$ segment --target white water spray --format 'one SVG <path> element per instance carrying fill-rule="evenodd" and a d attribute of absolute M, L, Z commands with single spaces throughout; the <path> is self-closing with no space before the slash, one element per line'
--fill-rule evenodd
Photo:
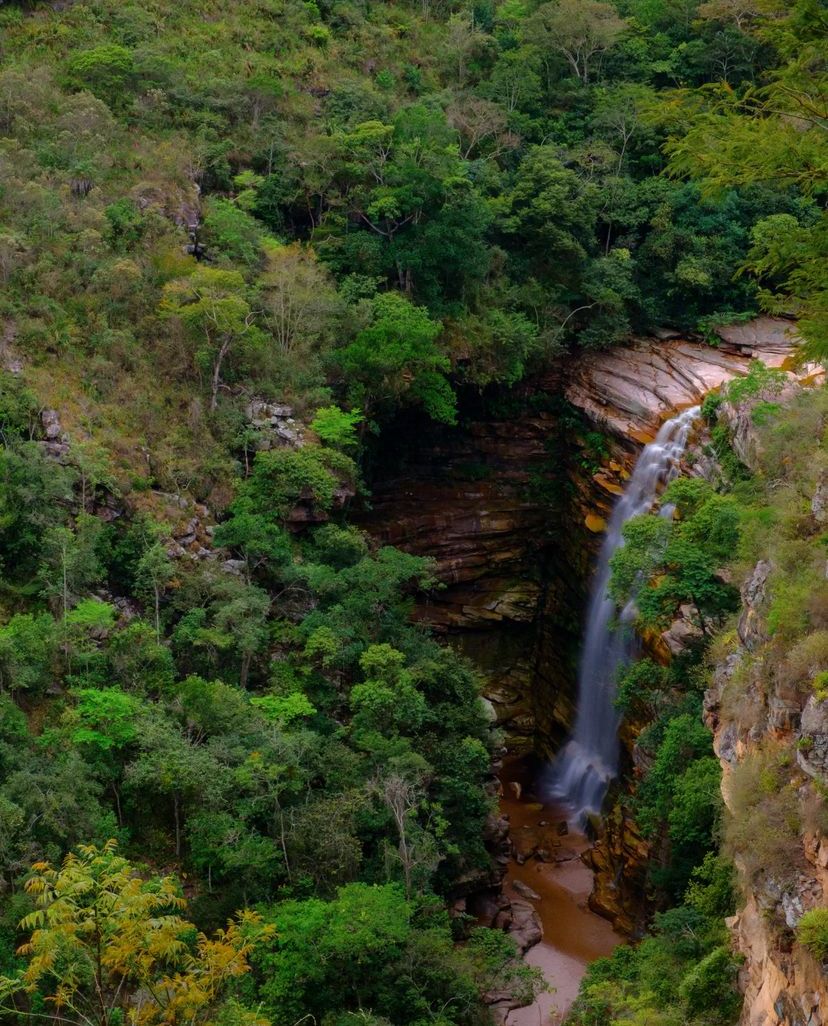
<path fill-rule="evenodd" d="M 664 484 L 677 474 L 693 421 L 699 415 L 699 408 L 695 407 L 664 423 L 653 442 L 643 448 L 623 495 L 613 508 L 595 572 L 588 610 L 578 678 L 578 700 L 575 730 L 572 738 L 559 754 L 550 771 L 551 793 L 571 808 L 575 819 L 582 823 L 590 813 L 599 813 L 608 786 L 618 770 L 620 716 L 615 706 L 616 682 L 620 669 L 634 658 L 637 640 L 630 625 L 635 613 L 634 595 L 630 595 L 616 622 L 616 604 L 608 595 L 611 556 L 623 545 L 622 529 L 628 520 L 650 510 Z"/>

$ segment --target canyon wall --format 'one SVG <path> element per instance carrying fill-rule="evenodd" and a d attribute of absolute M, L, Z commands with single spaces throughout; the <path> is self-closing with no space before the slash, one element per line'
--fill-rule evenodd
<path fill-rule="evenodd" d="M 562 379 L 555 367 L 543 377 L 517 390 L 505 400 L 469 402 L 463 423 L 454 430 L 413 419 L 386 435 L 405 440 L 392 451 L 379 452 L 373 474 L 371 508 L 361 515 L 361 524 L 379 541 L 434 559 L 440 587 L 418 597 L 414 615 L 467 654 L 486 677 L 485 691 L 513 753 L 530 753 L 540 733 L 547 751 L 561 741 L 573 717 L 572 673 L 577 643 L 584 573 L 572 574 L 568 569 L 579 556 L 575 538 L 564 530 L 565 486 L 559 449 Z"/>
<path fill-rule="evenodd" d="M 763 559 L 749 569 L 741 588 L 741 611 L 734 639 L 715 667 L 713 685 L 705 697 L 706 719 L 714 734 L 714 747 L 723 767 L 722 794 L 736 825 L 757 812 L 744 809 L 744 782 L 734 791 L 734 775 L 751 759 L 759 766 L 770 750 L 780 767 L 790 816 L 800 816 L 799 826 L 778 826 L 769 815 L 752 823 L 756 845 L 768 847 L 768 854 L 755 855 L 751 866 L 736 853 L 741 892 L 740 911 L 728 922 L 734 948 L 743 958 L 739 984 L 745 996 L 741 1026 L 823 1026 L 828 1020 L 828 982 L 824 967 L 798 941 L 796 928 L 806 910 L 828 906 L 828 842 L 818 810 L 828 774 L 828 700 L 803 679 L 795 680 L 782 661 L 790 656 L 768 625 L 774 565 Z M 792 369 L 791 339 L 786 322 L 765 318 L 723 332 L 722 346 L 712 351 L 681 340 L 647 342 L 582 361 L 568 388 L 569 399 L 612 433 L 616 464 L 633 443 L 647 440 L 667 414 L 680 407 L 699 402 L 706 392 L 745 370 L 754 355 L 771 366 Z M 650 851 L 619 804 L 613 805 L 590 855 L 597 880 L 590 904 L 624 930 L 635 932 L 642 927 L 642 894 Z M 756 471 L 762 448 L 752 410 L 759 404 L 788 405 L 807 384 L 822 377 L 820 368 L 798 367 L 780 393 L 768 396 L 761 393 L 736 405 L 725 403 L 720 411 L 736 455 L 749 468 Z M 823 476 L 810 496 L 800 524 L 800 537 L 817 539 L 828 522 L 828 487 Z M 687 454 L 686 474 L 716 475 L 703 426 Z M 688 624 L 681 619 L 660 636 L 645 641 L 663 659 L 681 651 Z M 634 725 L 629 725 L 626 734 L 632 781 L 638 768 Z M 585 520 L 600 503 L 605 482 L 596 476 L 592 493 L 597 503 L 586 502 L 580 511 Z M 828 601 L 828 585 L 818 586 L 809 600 L 816 611 Z"/>
<path fill-rule="evenodd" d="M 590 570 L 607 517 L 643 444 L 652 439 L 663 421 L 677 411 L 700 402 L 706 393 L 746 371 L 753 357 L 775 367 L 790 359 L 793 344 L 788 321 L 760 317 L 749 323 L 721 329 L 717 347 L 676 336 L 635 340 L 627 346 L 587 353 L 556 365 L 504 397 L 466 401 L 460 426 L 451 430 L 411 416 L 386 434 L 395 444 L 379 452 L 371 472 L 372 501 L 359 520 L 377 540 L 434 559 L 441 588 L 418 598 L 415 615 L 469 655 L 486 677 L 486 692 L 513 753 L 553 754 L 574 720 L 575 664 Z"/>
<path fill-rule="evenodd" d="M 828 699 L 811 677 L 825 662 L 815 651 L 800 666 L 802 654 L 823 632 L 828 619 L 828 575 L 810 591 L 811 623 L 818 630 L 796 645 L 777 638 L 770 619 L 775 585 L 773 560 L 762 559 L 749 569 L 741 585 L 741 608 L 736 632 L 716 665 L 712 686 L 705 695 L 705 714 L 723 770 L 722 795 L 735 823 L 750 819 L 761 855 L 749 860 L 737 848 L 736 861 L 745 898 L 738 912 L 728 923 L 736 950 L 744 957 L 739 983 L 745 995 L 741 1026 L 823 1026 L 828 1020 L 828 978 L 825 965 L 818 962 L 798 941 L 797 927 L 805 911 L 828 906 L 828 839 L 823 808 L 828 770 Z M 745 805 L 744 784 L 735 787 L 734 780 L 750 763 L 758 767 L 772 759 L 781 768 L 776 782 L 783 812 L 782 825 L 759 806 L 763 819 L 755 823 L 756 809 Z M 752 413 L 761 396 L 737 405 L 725 404 L 721 411 L 740 459 L 753 469 L 760 457 L 761 443 Z M 828 523 L 824 478 L 819 479 L 801 514 L 797 534 L 807 545 L 818 546 Z M 776 399 L 782 406 L 796 399 L 798 387 L 791 383 Z"/>
<path fill-rule="evenodd" d="M 364 523 L 378 539 L 435 558 L 442 588 L 420 598 L 415 613 L 469 654 L 487 677 L 487 692 L 513 752 L 553 753 L 573 720 L 575 661 L 590 567 L 609 511 L 643 445 L 653 437 L 664 420 L 735 377 L 746 374 L 754 357 L 774 367 L 791 367 L 794 342 L 789 321 L 763 318 L 722 330 L 717 347 L 678 337 L 638 340 L 623 348 L 591 353 L 528 384 L 505 403 L 479 407 L 456 431 L 436 431 L 419 424 L 406 451 L 386 455 Z M 797 886 L 784 893 L 770 878 L 760 887 L 748 886 L 742 912 L 731 922 L 734 944 L 744 956 L 745 1026 L 823 1026 L 828 999 L 821 969 L 793 940 L 792 926 L 803 909 L 828 901 L 828 845 L 813 831 L 803 837 Z M 781 686 L 765 697 L 766 719 L 745 731 L 722 713 L 719 692 L 725 685 L 729 666 L 723 666 L 707 699 L 707 714 L 725 770 L 725 793 L 729 768 L 764 735 L 787 736 L 793 750 L 803 736 L 811 743 L 796 754 L 803 774 L 828 751 L 828 712 Z M 628 933 L 642 930 L 647 910 L 643 898 L 649 849 L 617 802 L 601 826 L 591 857 L 597 880 L 590 904 Z M 743 623 L 761 631 L 762 591 L 755 580 L 745 588 Z M 702 433 L 687 456 L 686 473 L 711 473 L 710 458 Z M 681 621 L 650 643 L 665 658 L 681 648 L 684 625 Z M 635 724 L 624 731 L 627 765 L 619 792 L 636 776 Z M 731 426 L 741 459 L 750 462 L 750 426 L 735 416 Z M 822 516 L 828 502 L 813 498 Z"/>

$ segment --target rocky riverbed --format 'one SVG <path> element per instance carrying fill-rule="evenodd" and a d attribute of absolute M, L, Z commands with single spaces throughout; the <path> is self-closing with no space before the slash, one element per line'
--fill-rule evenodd
<path fill-rule="evenodd" d="M 529 1006 L 511 1011 L 506 1020 L 507 1026 L 543 1026 L 560 1023 L 577 995 L 579 985 L 588 965 L 598 958 L 609 954 L 625 939 L 613 930 L 609 922 L 591 911 L 587 903 L 593 884 L 593 873 L 582 857 L 591 847 L 585 836 L 569 830 L 563 810 L 539 801 L 532 788 L 532 774 L 525 763 L 515 760 L 506 764 L 501 776 L 504 788 L 500 812 L 509 819 L 513 853 L 504 883 L 504 894 L 514 903 L 528 903 L 537 911 L 543 930 L 543 939 L 528 950 L 525 956 L 527 963 L 540 968 L 550 989 Z"/>

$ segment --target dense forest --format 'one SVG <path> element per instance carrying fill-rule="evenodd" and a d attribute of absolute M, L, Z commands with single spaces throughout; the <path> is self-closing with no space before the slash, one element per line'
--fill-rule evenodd
<path fill-rule="evenodd" d="M 410 619 L 414 594 L 439 588 L 430 560 L 372 542 L 349 515 L 370 502 L 372 454 L 408 407 L 452 430 L 470 396 L 499 397 L 541 368 L 668 327 L 711 340 L 713 328 L 767 311 L 796 316 L 810 357 L 828 355 L 828 7 L 820 0 L 382 0 L 121 0 L 0 1 L 0 1016 L 10 1023 L 47 1020 L 90 1025 L 213 1023 L 219 1026 L 481 1026 L 489 1021 L 485 994 L 504 989 L 529 1000 L 541 984 L 505 934 L 448 912 L 451 896 L 491 877 L 487 830 L 497 799 L 492 763 L 500 747 L 471 664 Z M 719 773 L 700 714 L 709 645 L 686 667 L 638 663 L 620 685 L 621 704 L 648 717 L 653 768 L 634 800 L 639 821 L 672 850 L 652 883 L 661 909 L 651 938 L 592 969 L 574 1013 L 576 1023 L 732 1022 L 739 1009 L 721 920 L 733 910 L 731 862 L 719 854 L 720 808 L 702 800 Z M 702 582 L 701 615 L 723 624 L 739 599 L 717 568 L 738 549 L 743 563 L 768 540 L 773 489 L 736 467 L 719 493 L 679 481 L 672 487 L 681 527 L 654 515 L 634 524 L 614 579 L 637 574 L 650 581 L 641 626 L 657 625 Z M 820 432 L 809 421 L 811 462 L 791 468 L 771 446 L 769 481 L 814 470 Z M 786 621 L 806 618 L 808 577 L 788 582 Z M 731 858 L 751 843 L 731 837 Z"/>

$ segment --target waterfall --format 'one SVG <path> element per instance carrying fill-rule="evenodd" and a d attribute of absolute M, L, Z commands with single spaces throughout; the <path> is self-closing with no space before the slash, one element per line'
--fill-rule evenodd
<path fill-rule="evenodd" d="M 625 490 L 613 508 L 595 572 L 589 602 L 578 679 L 578 703 L 574 734 L 550 769 L 550 788 L 553 796 L 564 801 L 572 810 L 575 818 L 583 822 L 589 814 L 599 812 L 609 783 L 618 770 L 620 716 L 615 706 L 615 692 L 618 673 L 635 655 L 637 640 L 630 625 L 635 615 L 634 595 L 630 595 L 618 618 L 615 604 L 608 594 L 611 556 L 623 543 L 622 530 L 628 520 L 650 510 L 664 484 L 677 474 L 679 460 L 684 451 L 693 421 L 699 415 L 699 407 L 694 407 L 665 422 L 654 440 L 642 450 Z"/>

